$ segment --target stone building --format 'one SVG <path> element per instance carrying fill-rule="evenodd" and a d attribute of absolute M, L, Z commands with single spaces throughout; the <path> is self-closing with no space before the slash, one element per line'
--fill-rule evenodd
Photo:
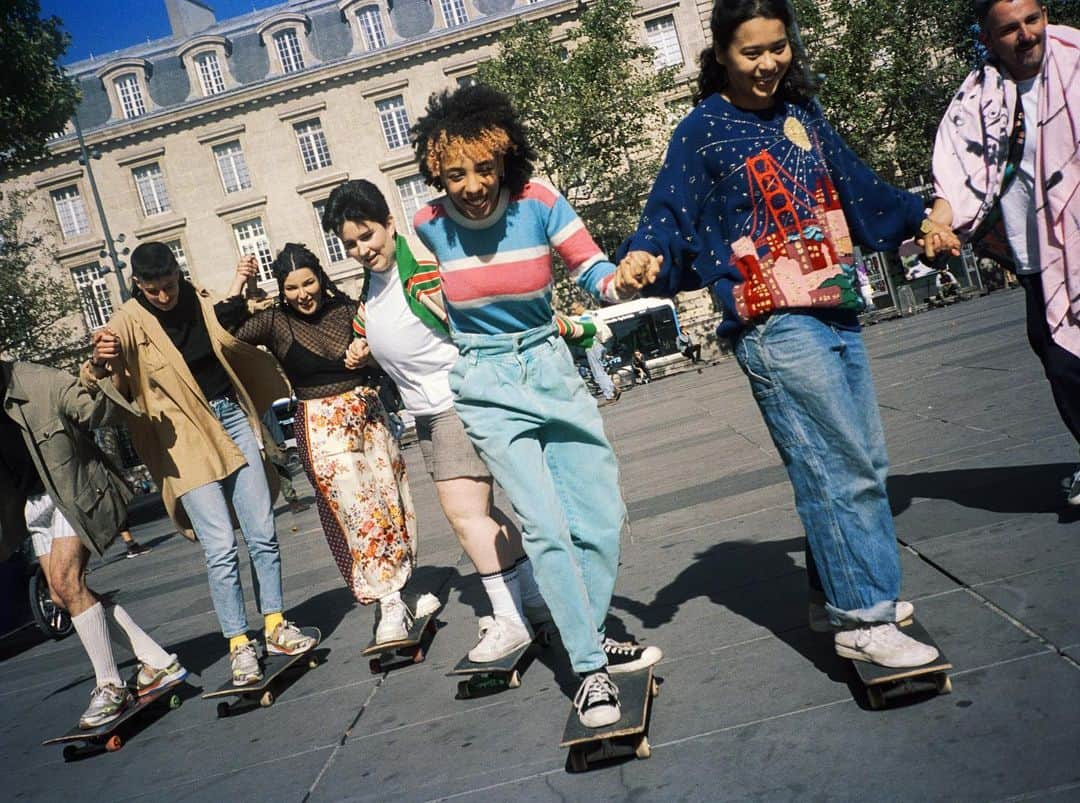
<path fill-rule="evenodd" d="M 257 254 L 262 285 L 273 288 L 269 267 L 273 254 L 287 242 L 307 243 L 346 290 L 354 293 L 358 266 L 346 257 L 337 238 L 324 236 L 318 223 L 321 207 L 334 186 L 348 178 L 369 178 L 384 190 L 397 220 L 406 222 L 431 193 L 418 173 L 407 133 L 432 92 L 470 81 L 480 62 L 494 53 L 498 35 L 520 18 L 549 20 L 557 26 L 573 25 L 582 5 L 575 0 L 294 0 L 233 19 L 217 20 L 212 9 L 197 0 L 165 0 L 173 35 L 68 66 L 83 92 L 76 119 L 95 158 L 90 162 L 109 228 L 107 232 L 94 201 L 87 166 L 80 163 L 74 124 L 50 143 L 51 157 L 29 171 L 9 177 L 3 187 L 28 189 L 38 201 L 31 206 L 29 225 L 56 233 L 58 269 L 70 274 L 83 299 L 86 328 L 101 327 L 119 303 L 118 285 L 106 252 L 108 233 L 128 247 L 147 240 L 165 241 L 197 283 L 220 292 L 229 282 L 239 253 Z M 679 65 L 682 84 L 695 74 L 696 55 L 706 45 L 709 4 L 693 0 L 638 0 L 641 38 L 655 47 L 658 65 Z"/>

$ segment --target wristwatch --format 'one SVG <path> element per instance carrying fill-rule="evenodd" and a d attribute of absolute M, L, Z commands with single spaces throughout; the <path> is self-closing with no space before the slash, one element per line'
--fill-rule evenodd
<path fill-rule="evenodd" d="M 936 224 L 928 217 L 922 220 L 919 227 L 920 233 L 925 235 L 931 233 L 935 230 Z"/>

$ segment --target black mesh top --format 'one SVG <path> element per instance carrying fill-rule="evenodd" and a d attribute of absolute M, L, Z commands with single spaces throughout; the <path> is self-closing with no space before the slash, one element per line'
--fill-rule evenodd
<path fill-rule="evenodd" d="M 382 375 L 378 368 L 365 367 L 352 372 L 344 367 L 344 355 L 353 337 L 352 320 L 357 305 L 350 298 L 328 298 L 313 315 L 303 315 L 279 305 L 257 312 L 236 329 L 235 337 L 246 342 L 267 347 L 281 363 L 298 399 L 312 399 L 338 395 L 361 385 L 376 387 Z M 243 303 L 243 299 L 237 299 L 235 303 Z"/>

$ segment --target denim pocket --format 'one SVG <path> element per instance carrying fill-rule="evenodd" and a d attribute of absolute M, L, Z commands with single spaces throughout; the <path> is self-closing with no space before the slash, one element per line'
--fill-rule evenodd
<path fill-rule="evenodd" d="M 735 356 L 740 367 L 749 380 L 752 392 L 756 399 L 761 399 L 778 391 L 776 386 L 766 375 L 767 371 L 762 358 L 762 350 L 759 333 L 752 334 L 748 331 L 741 336 L 735 346 Z"/>

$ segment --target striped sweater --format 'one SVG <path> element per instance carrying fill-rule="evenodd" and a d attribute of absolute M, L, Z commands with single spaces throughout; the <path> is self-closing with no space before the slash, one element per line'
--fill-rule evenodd
<path fill-rule="evenodd" d="M 444 298 L 452 328 L 467 333 L 494 334 L 519 332 L 552 322 L 552 247 L 564 261 L 574 282 L 597 297 L 610 302 L 619 300 L 614 291 L 614 266 L 597 245 L 565 198 L 547 183 L 533 179 L 513 198 L 504 187 L 495 210 L 485 221 L 465 218 L 445 195 L 420 208 L 414 219 L 414 229 L 429 251 L 438 259 Z"/>

